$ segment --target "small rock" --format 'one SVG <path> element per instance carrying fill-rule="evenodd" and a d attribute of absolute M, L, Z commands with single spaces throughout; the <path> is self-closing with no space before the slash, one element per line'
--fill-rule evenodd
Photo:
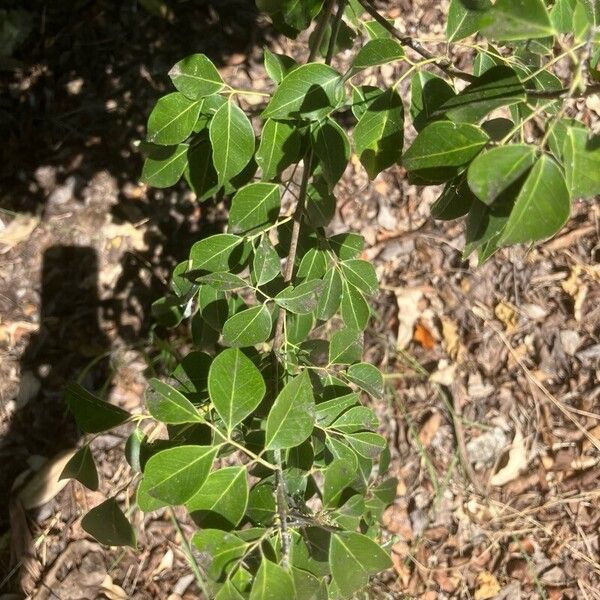
<path fill-rule="evenodd" d="M 574 356 L 578 349 L 581 344 L 581 338 L 578 332 L 574 330 L 562 330 L 559 335 L 561 343 L 566 354 L 570 356 Z"/>
<path fill-rule="evenodd" d="M 483 433 L 479 436 L 470 440 L 466 445 L 467 453 L 471 462 L 489 466 L 493 464 L 501 451 L 506 447 L 509 441 L 504 431 L 500 427 L 496 427 Z"/>

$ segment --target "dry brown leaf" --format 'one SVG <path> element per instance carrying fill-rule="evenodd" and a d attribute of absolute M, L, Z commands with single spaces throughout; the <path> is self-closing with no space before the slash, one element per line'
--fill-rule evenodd
<path fill-rule="evenodd" d="M 38 225 L 40 221 L 38 217 L 27 215 L 17 215 L 0 233 L 0 255 L 9 251 L 21 242 L 27 240 L 31 234 Z"/>
<path fill-rule="evenodd" d="M 448 571 L 440 570 L 434 572 L 434 579 L 442 591 L 446 593 L 451 594 L 457 589 L 461 581 L 460 575 L 455 571 L 450 570 Z"/>
<path fill-rule="evenodd" d="M 465 346 L 461 343 L 458 326 L 454 321 L 446 317 L 441 317 L 442 327 L 442 334 L 444 341 L 444 346 L 447 353 L 450 358 L 457 363 L 461 363 L 465 360 L 467 353 Z"/>
<path fill-rule="evenodd" d="M 477 588 L 474 595 L 475 600 L 487 600 L 494 597 L 501 591 L 501 587 L 498 581 L 494 575 L 487 571 L 483 571 L 478 574 L 477 581 Z"/>
<path fill-rule="evenodd" d="M 41 506 L 49 501 L 57 495 L 68 483 L 69 479 L 59 480 L 60 475 L 67 463 L 76 452 L 76 449 L 70 449 L 62 452 L 46 462 L 42 468 L 36 473 L 33 476 L 18 494 L 18 498 L 26 510 L 29 510 Z"/>
<path fill-rule="evenodd" d="M 439 429 L 442 419 L 440 412 L 433 412 L 429 417 L 421 428 L 418 435 L 420 441 L 425 448 L 428 448 L 430 446 L 433 439 Z"/>
<path fill-rule="evenodd" d="M 418 343 L 424 348 L 428 350 L 434 349 L 436 344 L 435 339 L 432 334 L 429 330 L 422 322 L 418 322 L 415 327 L 414 332 L 413 339 Z"/>
<path fill-rule="evenodd" d="M 102 592 L 106 596 L 107 600 L 128 600 L 129 596 L 128 595 L 123 588 L 115 584 L 110 576 L 106 575 L 101 585 Z"/>
<path fill-rule="evenodd" d="M 505 328 L 506 332 L 510 333 L 516 329 L 518 324 L 518 313 L 516 307 L 508 302 L 502 301 L 495 306 L 494 311 L 496 318 L 502 322 Z"/>
<path fill-rule="evenodd" d="M 403 588 L 406 589 L 410 581 L 411 575 L 411 568 L 406 562 L 407 557 L 410 555 L 410 548 L 406 542 L 402 541 L 395 543 L 392 547 L 391 557 L 394 568 L 398 575 Z"/>
<path fill-rule="evenodd" d="M 429 376 L 429 381 L 440 385 L 449 386 L 454 382 L 456 375 L 457 364 L 449 364 L 444 360 L 440 360 L 437 369 Z"/>
<path fill-rule="evenodd" d="M 416 289 L 397 288 L 395 291 L 398 309 L 398 322 L 399 320 L 397 339 L 397 349 L 405 349 L 409 344 L 413 338 L 413 333 L 415 325 L 421 313 L 419 302 L 423 296 L 423 291 Z"/>
<path fill-rule="evenodd" d="M 517 478 L 520 474 L 527 466 L 528 462 L 527 457 L 527 453 L 522 433 L 519 427 L 517 427 L 514 438 L 509 451 L 508 461 L 506 465 L 502 468 L 490 478 L 490 485 L 497 486 L 502 486 Z"/>

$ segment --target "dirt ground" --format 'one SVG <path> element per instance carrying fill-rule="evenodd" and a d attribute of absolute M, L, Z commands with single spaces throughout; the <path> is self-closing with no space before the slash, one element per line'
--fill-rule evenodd
<path fill-rule="evenodd" d="M 103 483 L 97 494 L 55 478 L 78 444 L 77 432 L 61 400 L 64 383 L 76 376 L 93 389 L 106 391 L 112 401 L 134 412 L 141 407 L 148 369 L 165 365 L 164 332 L 154 327 L 149 305 L 165 291 L 171 267 L 186 256 L 191 242 L 221 227 L 223 206 L 198 205 L 184 187 L 156 192 L 139 183 L 141 160 L 135 148 L 154 100 L 168 88 L 167 69 L 186 53 L 206 52 L 229 81 L 244 87 L 266 88 L 261 46 L 303 55 L 306 43 L 279 40 L 245 0 L 196 1 L 177 4 L 164 18 L 148 14 L 135 1 L 79 0 L 67 9 L 38 0 L 30 3 L 36 16 L 34 32 L 16 56 L 22 63 L 0 73 L 0 129 L 4 133 L 0 177 L 0 600 L 23 598 L 186 599 L 202 598 L 184 553 L 192 529 L 182 514 L 165 511 L 132 517 L 139 534 L 139 550 L 111 550 L 96 543 L 80 529 L 81 514 L 118 489 L 124 498 L 131 475 L 121 452 L 128 428 L 97 437 L 92 445 Z M 434 222 L 428 213 L 437 191 L 408 185 L 401 168 L 391 169 L 370 184 L 358 161 L 353 160 L 337 190 L 338 210 L 331 231 L 358 231 L 367 239 L 364 257 L 374 262 L 383 285 L 367 340 L 366 360 L 382 366 L 390 387 L 387 399 L 376 406 L 394 455 L 393 470 L 399 481 L 396 502 L 386 511 L 384 524 L 395 567 L 374 582 L 367 598 L 600 599 L 600 204 L 576 203 L 568 225 L 555 239 L 531 249 L 519 247 L 501 251 L 483 267 L 461 259 L 464 224 Z M 407 32 L 441 36 L 447 2 L 392 0 L 386 6 L 390 17 L 401 17 Z M 572 108 L 594 127 L 600 118 L 598 97 Z M 386 67 L 366 77 L 388 85 L 401 71 Z M 181 333 L 168 339 L 182 352 L 188 342 Z M 468 52 L 456 58 L 468 62 Z"/>

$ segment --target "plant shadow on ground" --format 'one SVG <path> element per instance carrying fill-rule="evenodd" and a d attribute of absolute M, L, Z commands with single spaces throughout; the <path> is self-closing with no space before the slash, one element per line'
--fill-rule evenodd
<path fill-rule="evenodd" d="M 61 199 L 51 192 L 67 188 L 75 203 L 84 204 L 81 199 L 86 185 L 99 173 L 108 173 L 116 184 L 118 200 L 92 209 L 103 213 L 96 222 L 102 227 L 109 212 L 111 223 L 145 224 L 144 249 L 136 255 L 126 252 L 119 259 L 121 271 L 111 299 L 98 299 L 99 256 L 96 248 L 78 244 L 76 233 L 71 231 L 62 239 L 58 234 L 46 245 L 24 242 L 41 266 L 40 332 L 32 335 L 21 358 L 21 372 L 33 372 L 41 386 L 33 398 L 14 414 L 1 432 L 0 533 L 10 525 L 8 506 L 15 477 L 26 470 L 32 454 L 49 457 L 76 444 L 79 435 L 61 397 L 65 382 L 84 375 L 83 384 L 96 390 L 109 385 L 108 354 L 116 338 L 131 346 L 148 336 L 152 323 L 150 304 L 164 293 L 164 279 L 174 265 L 186 258 L 192 242 L 220 227 L 218 215 L 212 223 L 181 188 L 167 192 L 145 191 L 137 197 L 142 160 L 131 142 L 144 137 L 146 119 L 156 99 L 171 86 L 166 72 L 179 58 L 197 52 L 205 52 L 218 67 L 235 64 L 237 69 L 247 71 L 271 33 L 259 19 L 253 0 L 196 0 L 164 3 L 169 13 L 163 17 L 150 14 L 135 0 L 78 0 L 72 3 L 52 3 L 36 0 L 27 5 L 33 25 L 30 35 L 14 54 L 18 67 L 0 73 L 0 85 L 9 92 L 0 96 L 0 130 L 4 131 L 0 177 L 0 205 L 4 214 L 34 214 L 44 221 L 56 216 Z M 0 299 L 3 321 L 22 317 L 18 299 Z M 8 549 L 4 543 L 0 552 L 0 575 L 9 566 Z M 18 0 L 8 1 L 6 9 L 23 8 Z M 77 228 L 64 212 L 65 230 Z M 106 322 L 113 334 L 106 335 Z"/>

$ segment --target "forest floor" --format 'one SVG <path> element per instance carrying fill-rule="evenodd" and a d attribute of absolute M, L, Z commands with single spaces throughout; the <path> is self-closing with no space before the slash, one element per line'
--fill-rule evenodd
<path fill-rule="evenodd" d="M 23 63 L 1 73 L 0 123 L 5 131 L 0 172 L 0 599 L 32 598 L 189 599 L 202 598 L 178 540 L 192 532 L 182 513 L 133 514 L 140 538 L 138 551 L 108 549 L 94 542 L 80 527 L 81 515 L 112 491 L 126 488 L 131 476 L 121 450 L 128 428 L 97 437 L 92 444 L 103 483 L 97 493 L 56 478 L 78 443 L 76 430 L 60 399 L 64 383 L 77 375 L 89 387 L 106 391 L 110 400 L 134 412 L 142 407 L 147 364 L 161 365 L 160 332 L 153 328 L 149 305 L 167 288 L 170 269 L 186 256 L 193 239 L 219 230 L 224 206 L 198 205 L 184 187 L 156 192 L 139 183 L 141 160 L 133 142 L 143 137 L 145 120 L 156 98 L 168 88 L 167 70 L 183 55 L 205 51 L 219 67 L 225 79 L 240 86 L 266 89 L 261 47 L 303 55 L 307 44 L 280 40 L 243 0 L 183 3 L 164 18 L 152 16 L 132 2 L 78 0 L 69 9 L 49 8 L 21 52 Z M 600 599 L 600 211 L 598 203 L 577 203 L 567 227 L 555 238 L 532 249 L 517 247 L 503 250 L 483 266 L 462 259 L 464 223 L 433 221 L 428 211 L 439 190 L 408 185 L 401 168 L 393 168 L 370 183 L 358 161 L 353 159 L 336 191 L 339 204 L 332 231 L 359 231 L 367 240 L 364 256 L 376 266 L 382 285 L 367 340 L 366 360 L 382 366 L 390 393 L 376 407 L 393 453 L 393 472 L 398 478 L 397 499 L 384 516 L 386 535 L 392 542 L 393 569 L 373 584 L 367 598 Z M 447 2 L 392 0 L 386 8 L 410 33 L 426 31 L 430 38 L 441 38 Z M 600 101 L 590 98 L 576 107 L 580 118 L 598 126 Z M 365 76 L 383 85 L 394 83 L 402 71 L 387 66 Z M 188 341 L 177 335 L 169 340 L 183 353 Z M 31 3 L 40 16 L 44 1 Z M 469 61 L 468 49 L 457 60 Z"/>

